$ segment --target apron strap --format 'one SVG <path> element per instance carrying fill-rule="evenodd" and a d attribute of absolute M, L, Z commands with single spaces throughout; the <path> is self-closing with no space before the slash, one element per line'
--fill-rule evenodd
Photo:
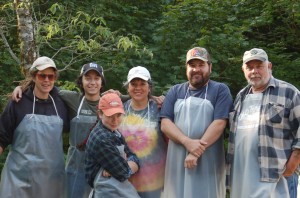
<path fill-rule="evenodd" d="M 147 115 L 147 121 L 148 121 L 147 125 L 151 124 L 150 123 L 150 110 L 149 101 L 148 99 L 147 108 L 147 114 L 142 118 L 144 119 Z M 129 115 L 131 113 L 130 108 L 132 104 L 132 100 L 131 100 L 129 105 L 128 106 L 127 111 Z M 132 109 L 134 110 L 133 107 Z"/>
<path fill-rule="evenodd" d="M 55 109 L 56 115 L 59 116 L 55 103 L 53 97 L 49 94 L 50 99 L 51 99 Z M 33 92 L 34 99 L 33 103 L 33 107 L 32 116 L 34 113 L 35 107 L 36 97 L 34 93 L 34 90 Z"/>
<path fill-rule="evenodd" d="M 77 118 L 79 116 L 81 108 L 82 108 L 83 102 L 85 98 L 85 96 L 83 96 L 83 97 L 78 108 L 77 113 Z"/>
<path fill-rule="evenodd" d="M 99 120 L 98 118 L 95 123 L 93 125 L 89 130 L 87 137 L 80 143 L 77 144 L 76 147 L 78 150 L 83 151 L 85 150 L 86 144 L 88 140 L 90 134 L 93 129 L 97 124 Z"/>

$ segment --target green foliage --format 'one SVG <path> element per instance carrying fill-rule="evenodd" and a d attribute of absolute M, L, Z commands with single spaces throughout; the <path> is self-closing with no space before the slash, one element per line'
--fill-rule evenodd
<path fill-rule="evenodd" d="M 208 49 L 213 58 L 213 70 L 212 79 L 225 82 L 229 85 L 241 84 L 242 83 L 235 81 L 242 78 L 237 78 L 231 72 L 237 73 L 236 70 L 232 70 L 232 65 L 239 64 L 240 58 L 240 49 L 247 45 L 247 42 L 243 40 L 242 29 L 232 9 L 232 5 L 227 1 L 218 1 L 190 0 L 181 2 L 175 5 L 167 5 L 163 17 L 158 24 L 158 28 L 155 33 L 156 44 L 157 48 L 154 53 L 157 52 L 158 61 L 161 66 L 166 69 L 165 73 L 169 74 L 162 80 L 168 85 L 171 81 L 171 84 L 177 83 L 186 79 L 185 75 L 185 55 L 187 50 L 195 46 L 202 46 Z M 231 75 L 228 76 L 229 71 Z"/>
<path fill-rule="evenodd" d="M 76 83 L 75 82 L 65 81 L 59 81 L 61 80 L 57 81 L 56 85 L 62 90 L 68 90 L 73 91 L 80 92 L 80 89 L 78 88 Z"/>
<path fill-rule="evenodd" d="M 156 41 L 153 48 L 152 47 L 156 63 L 160 65 L 160 72 L 166 74 L 160 82 L 162 88 L 167 88 L 171 84 L 178 83 L 185 79 L 184 73 L 185 55 L 187 50 L 195 46 L 201 46 L 207 48 L 211 54 L 213 59 L 213 72 L 211 78 L 215 80 L 224 82 L 229 85 L 234 96 L 246 84 L 241 69 L 243 52 L 254 47 L 260 47 L 266 50 L 274 66 L 274 72 L 275 77 L 288 81 L 296 85 L 299 89 L 299 72 L 291 74 L 290 70 L 297 71 L 296 65 L 299 65 L 299 52 L 300 46 L 298 37 L 300 36 L 299 21 L 299 3 L 291 1 L 224 1 L 188 0 L 186 1 L 180 1 L 172 5 L 165 6 L 163 16 L 157 24 L 157 28 L 153 37 Z M 279 68 L 275 65 L 281 65 Z"/>
<path fill-rule="evenodd" d="M 21 79 L 20 69 L 14 62 L 11 58 L 9 54 L 3 51 L 0 51 L 0 60 L 5 60 L 0 65 L 0 112 L 2 112 L 8 101 L 9 97 L 8 98 L 9 95 L 12 91 L 19 83 L 19 79 Z M 1 39 L 0 41 L 0 47 L 1 45 Z"/>
<path fill-rule="evenodd" d="M 129 32 L 124 33 L 118 29 L 114 30 L 107 26 L 104 13 L 100 11 L 98 6 L 85 7 L 93 1 L 79 3 L 75 5 L 72 1 L 66 1 L 62 3 L 58 2 L 52 4 L 49 8 L 40 2 L 34 3 L 36 20 L 36 39 L 39 51 L 41 55 L 47 55 L 53 57 L 61 72 L 61 78 L 68 81 L 72 81 L 77 76 L 81 66 L 87 62 L 96 62 L 104 67 L 105 71 L 116 72 L 120 69 L 123 75 L 127 69 L 122 66 L 130 57 L 141 56 L 149 56 L 151 59 L 151 52 L 141 45 L 141 39 L 136 35 Z"/>
<path fill-rule="evenodd" d="M 74 81 L 78 75 L 82 65 L 87 62 L 96 62 L 104 67 L 107 84 L 106 89 L 110 88 L 122 90 L 122 84 L 126 79 L 128 70 L 133 66 L 142 65 L 148 68 L 154 81 L 154 95 L 165 94 L 170 86 L 186 81 L 185 68 L 185 57 L 187 50 L 195 46 L 201 46 L 207 48 L 213 57 L 213 72 L 210 78 L 229 84 L 233 97 L 246 83 L 241 69 L 243 52 L 257 46 L 266 50 L 273 65 L 273 75 L 277 78 L 290 82 L 300 89 L 299 75 L 300 55 L 300 3 L 296 0 L 285 1 L 281 0 L 226 0 L 222 1 L 214 0 L 187 0 L 183 1 L 163 0 L 139 0 L 135 1 L 123 0 L 98 0 L 77 1 L 67 0 L 63 1 L 33 0 L 32 4 L 33 16 L 35 28 L 36 42 L 40 55 L 45 55 L 53 57 L 60 71 L 60 80 L 57 84 L 64 89 L 77 90 Z M 3 108 L 7 101 L 6 95 L 17 85 L 19 80 L 23 79 L 19 67 L 9 53 L 4 41 L 0 38 L 0 83 L 0 108 Z M 13 52 L 19 56 L 19 42 L 17 38 L 16 18 L 12 3 L 8 0 L 4 0 L 0 14 L 0 26 Z"/>

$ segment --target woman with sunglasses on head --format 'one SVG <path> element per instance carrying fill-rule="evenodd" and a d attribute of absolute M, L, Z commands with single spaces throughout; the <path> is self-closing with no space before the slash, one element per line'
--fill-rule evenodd
<path fill-rule="evenodd" d="M 10 144 L 10 150 L 1 174 L 0 193 L 1 198 L 16 197 L 29 198 L 36 197 L 51 198 L 55 197 L 58 198 L 63 197 L 65 172 L 64 169 L 64 157 L 62 143 L 62 131 L 68 131 L 68 117 L 67 110 L 63 102 L 59 97 L 57 88 L 54 87 L 54 83 L 58 76 L 58 72 L 55 64 L 52 59 L 45 57 L 39 57 L 32 65 L 30 69 L 30 78 L 25 86 L 26 91 L 24 91 L 22 99 L 18 102 L 10 101 L 3 112 L 0 117 L 0 155 Z"/>
<path fill-rule="evenodd" d="M 128 74 L 125 86 L 131 99 L 124 103 L 124 108 L 126 113 L 119 129 L 126 141 L 130 149 L 136 154 L 140 161 L 140 168 L 139 172 L 131 176 L 129 180 L 136 189 L 141 198 L 161 198 L 163 187 L 167 144 L 164 139 L 162 132 L 160 131 L 159 110 L 156 103 L 151 99 L 152 83 L 151 77 L 149 71 L 144 67 L 138 66 L 131 69 Z"/>

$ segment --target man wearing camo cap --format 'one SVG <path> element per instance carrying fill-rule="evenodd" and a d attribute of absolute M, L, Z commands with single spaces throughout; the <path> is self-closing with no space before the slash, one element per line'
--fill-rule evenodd
<path fill-rule="evenodd" d="M 229 89 L 225 84 L 210 80 L 210 76 L 212 69 L 212 63 L 211 58 L 207 50 L 201 47 L 196 47 L 189 50 L 186 57 L 186 73 L 188 80 L 187 82 L 173 86 L 168 92 L 164 101 L 161 112 L 162 121 L 161 126 L 162 131 L 167 135 L 170 140 L 168 145 L 164 192 L 164 197 L 169 198 L 189 198 L 193 197 L 214 198 L 225 198 L 225 158 L 222 134 L 227 123 L 229 111 L 232 105 L 232 98 Z"/>

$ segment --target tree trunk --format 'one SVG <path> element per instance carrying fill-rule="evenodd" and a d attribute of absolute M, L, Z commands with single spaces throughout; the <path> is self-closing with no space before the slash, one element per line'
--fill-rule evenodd
<path fill-rule="evenodd" d="M 33 22 L 30 10 L 31 5 L 31 1 L 29 0 L 14 0 L 14 5 L 17 17 L 18 27 L 18 32 L 20 44 L 20 64 L 21 70 L 24 75 L 27 75 L 29 69 L 33 62 L 37 57 L 37 53 L 34 36 L 34 31 Z"/>

